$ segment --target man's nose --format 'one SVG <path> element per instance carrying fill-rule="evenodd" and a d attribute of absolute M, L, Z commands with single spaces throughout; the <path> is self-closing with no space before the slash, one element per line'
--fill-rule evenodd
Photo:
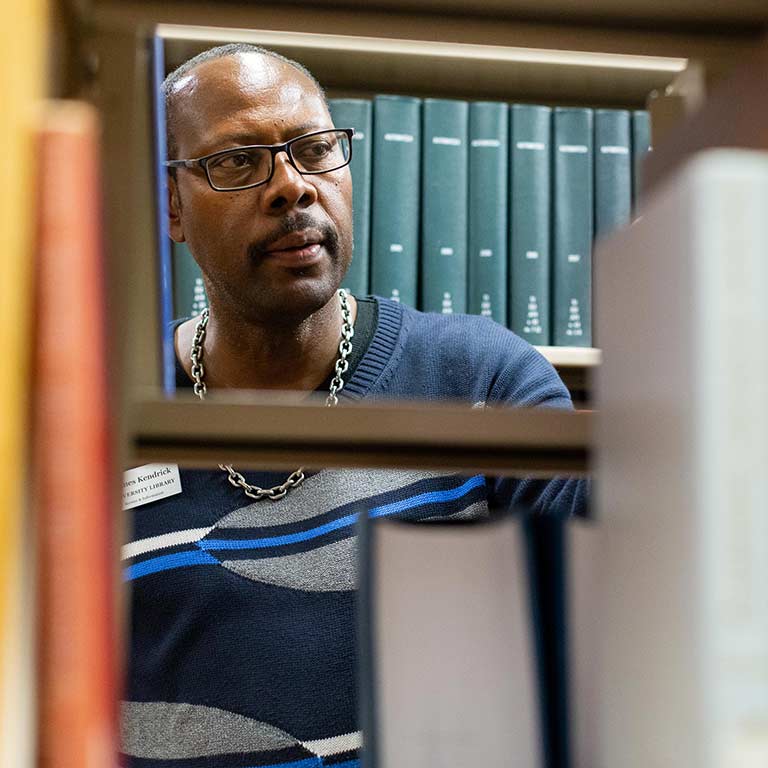
<path fill-rule="evenodd" d="M 317 192 L 315 186 L 304 176 L 297 169 L 292 163 L 287 153 L 283 151 L 276 153 L 273 160 L 274 164 L 273 174 L 269 182 L 265 185 L 261 203 L 267 212 L 278 213 L 293 207 L 307 207 L 317 200 Z"/>

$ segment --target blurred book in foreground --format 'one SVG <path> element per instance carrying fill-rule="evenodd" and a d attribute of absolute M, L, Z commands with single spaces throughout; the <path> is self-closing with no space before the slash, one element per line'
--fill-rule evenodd
<path fill-rule="evenodd" d="M 768 421 L 766 405 L 768 304 L 768 154 L 720 149 L 698 155 L 654 193 L 631 230 L 607 244 L 596 271 L 604 362 L 599 374 L 599 520 L 605 539 L 606 628 L 603 633 L 602 740 L 599 765 L 644 768 L 651 766 L 696 766 L 700 768 L 762 768 L 768 764 Z"/>
<path fill-rule="evenodd" d="M 533 630 L 536 641 L 536 658 L 544 760 L 542 764 L 548 768 L 595 768 L 599 721 L 597 692 L 602 624 L 600 577 L 602 562 L 600 530 L 593 522 L 580 519 L 562 519 L 547 515 L 529 515 L 525 523 L 529 567 Z"/>
<path fill-rule="evenodd" d="M 115 718 L 117 697 L 115 679 L 113 524 L 110 505 L 112 489 L 107 392 L 107 338 L 100 223 L 99 132 L 97 113 L 89 106 L 75 102 L 50 102 L 42 113 L 39 135 L 39 235 L 36 271 L 36 331 L 33 403 L 33 498 L 38 536 L 38 584 L 39 755 L 41 768 L 104 768 L 115 764 Z"/>
<path fill-rule="evenodd" d="M 599 529 L 590 521 L 520 514 L 495 520 L 406 523 L 390 520 L 363 520 L 360 526 L 360 588 L 361 718 L 365 736 L 363 768 L 415 768 L 427 765 L 455 768 L 478 765 L 520 768 L 595 768 L 599 729 L 597 686 L 600 635 L 602 630 L 599 581 L 603 559 Z"/>
<path fill-rule="evenodd" d="M 50 54 L 49 35 L 49 3 L 44 0 L 30 0 L 24 3 L 4 4 L 0 32 L 0 91 L 4 113 L 0 125 L 0 145 L 3 155 L 0 165 L 0 231 L 3 245 L 0 255 L 0 343 L 4 370 L 0 382 L 0 767 L 31 768 L 34 758 L 34 673 L 32 651 L 34 620 L 33 560 L 27 500 L 29 429 L 29 371 L 31 340 L 32 249 L 35 217 L 33 198 L 36 164 L 32 119 L 35 106 L 47 87 L 47 65 Z"/>
<path fill-rule="evenodd" d="M 419 768 L 427 764 L 453 768 L 480 766 L 487 768 L 532 768 L 541 764 L 533 638 L 529 611 L 525 547 L 522 526 L 512 517 L 497 522 L 412 524 L 387 520 L 368 521 L 361 526 L 361 561 L 363 722 L 366 768 Z"/>

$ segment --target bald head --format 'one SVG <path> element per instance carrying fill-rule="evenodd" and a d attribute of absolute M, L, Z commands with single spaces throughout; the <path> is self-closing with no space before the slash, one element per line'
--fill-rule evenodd
<path fill-rule="evenodd" d="M 308 80 L 325 103 L 325 93 L 316 79 L 303 65 L 266 48 L 248 43 L 236 43 L 211 48 L 184 62 L 166 77 L 162 85 L 166 108 L 167 152 L 169 159 L 178 159 L 179 143 L 179 132 L 195 110 L 195 102 L 206 97 L 205 91 L 209 88 L 208 98 L 226 98 L 226 93 L 217 82 L 222 72 L 227 70 L 236 76 L 238 82 L 254 92 L 260 88 L 269 87 L 275 79 L 278 73 L 288 68 L 295 70 L 297 79 L 302 86 L 306 86 Z M 213 67 L 209 64 L 219 61 L 221 66 Z M 223 59 L 231 59 L 231 62 L 222 62 Z"/>

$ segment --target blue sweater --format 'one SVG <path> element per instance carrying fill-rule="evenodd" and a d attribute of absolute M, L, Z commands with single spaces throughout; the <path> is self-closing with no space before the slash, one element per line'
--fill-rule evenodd
<path fill-rule="evenodd" d="M 486 516 L 489 509 L 523 504 L 538 512 L 563 516 L 585 513 L 586 483 L 574 480 L 532 481 L 461 476 L 445 472 L 350 469 L 317 471 L 279 502 L 251 502 L 219 471 L 181 471 L 182 493 L 132 510 L 133 532 L 124 552 L 125 578 L 131 586 L 131 628 L 126 696 L 122 712 L 123 753 L 131 768 L 242 768 L 258 766 L 354 768 L 360 743 L 356 709 L 355 572 L 354 521 L 362 514 L 390 515 L 414 520 Z M 384 299 L 376 299 L 378 325 L 341 394 L 341 400 L 400 398 L 571 408 L 569 395 L 549 363 L 522 339 L 484 317 L 423 314 Z M 242 472 L 250 482 L 269 487 L 285 480 L 286 472 Z"/>

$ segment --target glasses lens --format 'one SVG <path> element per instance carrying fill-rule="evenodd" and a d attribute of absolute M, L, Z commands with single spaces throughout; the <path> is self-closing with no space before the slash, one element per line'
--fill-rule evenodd
<path fill-rule="evenodd" d="M 350 154 L 349 139 L 346 133 L 339 131 L 328 131 L 301 138 L 291 144 L 291 155 L 299 170 L 308 173 L 320 173 L 330 171 L 346 165 L 349 161 Z"/>
<path fill-rule="evenodd" d="M 271 158 L 270 151 L 262 149 L 236 149 L 229 152 L 220 154 L 208 161 L 207 167 L 210 178 L 214 186 L 220 189 L 232 189 L 257 184 L 264 181 L 269 177 Z"/>

